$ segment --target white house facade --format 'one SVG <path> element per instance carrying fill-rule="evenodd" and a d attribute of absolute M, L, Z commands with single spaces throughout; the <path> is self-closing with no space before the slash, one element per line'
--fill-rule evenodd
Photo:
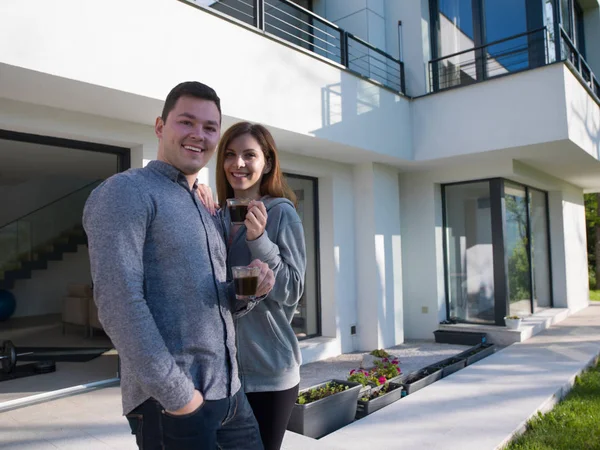
<path fill-rule="evenodd" d="M 67 284 L 90 282 L 85 244 L 59 264 L 37 269 L 21 257 L 53 239 L 47 223 L 60 221 L 53 232 L 58 235 L 81 224 L 62 211 L 78 211 L 94 183 L 129 167 L 141 167 L 156 156 L 157 144 L 152 128 L 168 90 L 183 80 L 199 80 L 213 87 L 222 99 L 223 129 L 241 119 L 264 124 L 272 131 L 282 153 L 282 167 L 299 198 L 309 257 L 305 293 L 293 324 L 301 343 L 305 363 L 354 351 L 394 346 L 408 339 L 431 339 L 442 321 L 501 327 L 507 314 L 529 315 L 548 308 L 567 308 L 571 313 L 586 307 L 589 301 L 584 193 L 600 189 L 600 46 L 600 2 L 596 0 L 109 0 L 97 3 L 78 0 L 5 0 L 0 3 L 0 227 L 0 288 L 12 292 L 18 306 L 9 321 L 61 313 Z M 201 180 L 214 187 L 214 161 L 201 172 Z"/>

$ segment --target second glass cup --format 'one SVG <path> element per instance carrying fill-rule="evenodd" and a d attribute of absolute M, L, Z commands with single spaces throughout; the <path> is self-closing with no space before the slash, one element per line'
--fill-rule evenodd
<path fill-rule="evenodd" d="M 254 300 L 256 297 L 256 293 L 258 286 L 258 279 L 260 272 L 260 268 L 252 266 L 232 266 L 232 272 L 234 281 L 236 297 L 239 300 Z"/>

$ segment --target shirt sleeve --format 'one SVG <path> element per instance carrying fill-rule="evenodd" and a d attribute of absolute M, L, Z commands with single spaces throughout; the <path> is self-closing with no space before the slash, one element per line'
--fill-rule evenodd
<path fill-rule="evenodd" d="M 304 287 L 304 278 L 306 267 L 306 255 L 304 233 L 301 221 L 292 206 L 283 206 L 281 212 L 287 216 L 278 230 L 273 242 L 266 230 L 258 239 L 251 241 L 246 241 L 253 259 L 258 259 L 268 264 L 274 273 L 275 283 L 272 291 L 266 297 L 285 306 L 295 306 L 299 301 L 302 295 Z"/>
<path fill-rule="evenodd" d="M 117 175 L 108 180 L 91 194 L 84 209 L 83 223 L 88 239 L 90 260 L 94 289 L 94 299 L 98 308 L 99 319 L 121 357 L 127 362 L 127 366 L 147 394 L 156 399 L 167 410 L 178 410 L 193 399 L 194 384 L 179 367 L 167 347 L 157 327 L 144 297 L 144 270 L 143 255 L 147 229 L 152 220 L 153 208 L 148 194 L 143 194 L 131 179 Z"/>

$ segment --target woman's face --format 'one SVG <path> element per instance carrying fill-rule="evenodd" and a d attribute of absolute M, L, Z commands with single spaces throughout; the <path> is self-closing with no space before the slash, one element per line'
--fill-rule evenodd
<path fill-rule="evenodd" d="M 235 197 L 256 199 L 260 198 L 260 183 L 264 173 L 267 173 L 270 169 L 263 152 L 257 140 L 251 134 L 244 134 L 232 140 L 229 145 L 225 150 L 224 159 L 224 169 L 227 180 L 234 190 Z"/>

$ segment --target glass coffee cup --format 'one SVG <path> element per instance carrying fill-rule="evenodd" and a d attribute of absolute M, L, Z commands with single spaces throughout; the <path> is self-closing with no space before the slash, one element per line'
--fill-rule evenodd
<path fill-rule="evenodd" d="M 233 266 L 232 271 L 236 295 L 236 299 L 249 301 L 255 299 L 258 286 L 258 279 L 260 272 L 260 267 L 248 266 Z"/>
<path fill-rule="evenodd" d="M 232 198 L 226 200 L 227 206 L 229 210 L 230 219 L 232 224 L 243 224 L 245 220 L 247 213 L 249 204 L 251 200 L 249 199 L 240 199 Z"/>

